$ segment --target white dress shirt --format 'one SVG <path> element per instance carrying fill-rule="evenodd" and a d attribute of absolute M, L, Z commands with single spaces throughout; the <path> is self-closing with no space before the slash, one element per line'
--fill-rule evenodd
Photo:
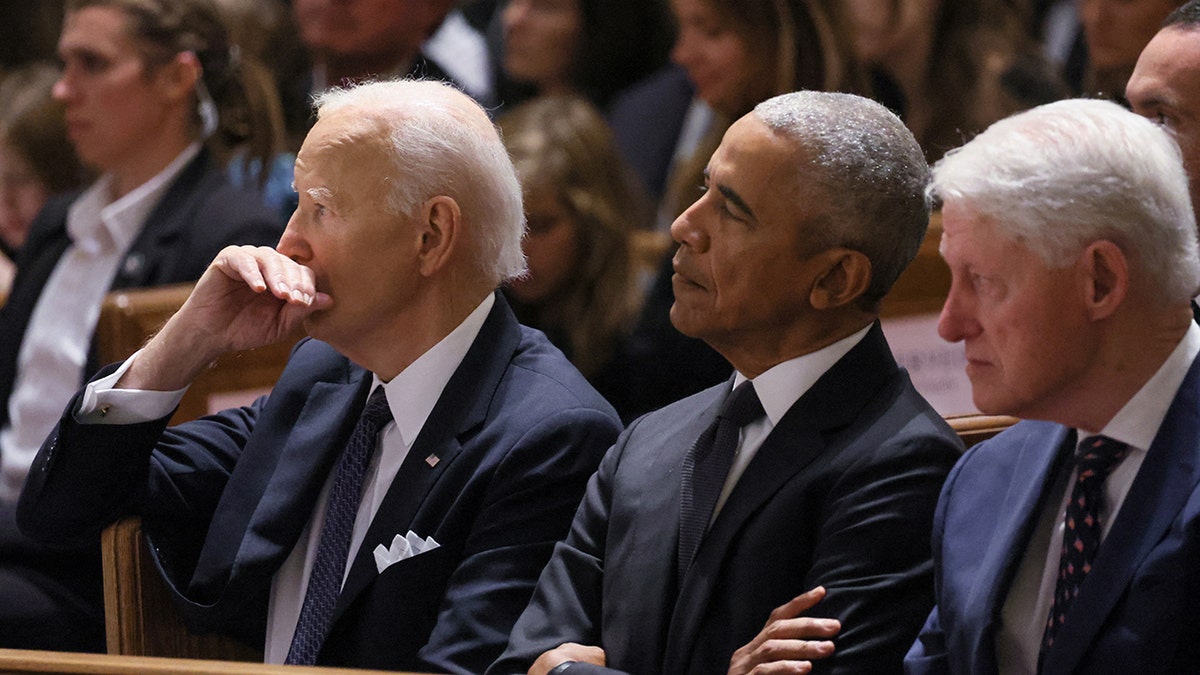
<path fill-rule="evenodd" d="M 1064 527 L 1065 511 L 1077 473 L 1074 469 L 1056 479 L 1050 495 L 1058 495 L 1057 499 L 1047 499 L 1047 506 L 1040 515 L 1001 611 L 1001 620 L 996 637 L 997 662 L 1001 674 L 1035 673 L 1043 635 L 1056 587 Z M 1184 337 L 1154 375 L 1121 409 L 1101 431 L 1077 429 L 1077 444 L 1092 435 L 1104 435 L 1127 444 L 1129 448 L 1123 461 L 1112 470 L 1104 484 L 1105 506 L 1102 527 L 1102 542 L 1108 533 L 1173 400 L 1192 363 L 1200 352 L 1200 326 L 1193 322 Z"/>
<path fill-rule="evenodd" d="M 765 371 L 751 381 L 766 414 L 757 420 L 748 424 L 741 429 L 738 447 L 721 493 L 713 511 L 712 518 L 715 519 L 736 484 L 753 458 L 775 426 L 803 394 L 838 361 L 865 337 L 871 326 L 867 326 L 853 334 L 817 351 L 778 364 Z M 749 379 L 738 371 L 735 375 L 734 388 Z"/>
<path fill-rule="evenodd" d="M 443 390 L 475 340 L 495 302 L 494 294 L 489 293 L 460 325 L 386 384 L 374 375 L 371 390 L 383 385 L 394 420 L 381 429 L 379 451 L 374 455 L 368 468 L 351 538 L 346 573 L 359 550 L 371 522 L 397 473 Z M 314 506 L 311 519 L 272 582 L 264 659 L 269 663 L 283 663 L 286 658 L 301 608 L 318 545 L 333 476 L 331 471 Z M 177 405 L 185 390 L 158 392 L 111 389 L 136 358 L 136 353 L 116 372 L 87 386 L 76 417 L 82 423 L 134 423 L 164 417 Z M 373 550 L 377 544 L 391 545 L 390 534 L 387 542 L 365 542 Z M 417 532 L 422 538 L 432 535 L 428 532 Z M 98 411 L 107 406 L 104 416 Z"/>
<path fill-rule="evenodd" d="M 103 301 L 128 249 L 143 228 L 147 217 L 177 176 L 201 149 L 198 142 L 189 146 L 156 176 L 114 202 L 111 196 L 112 176 L 104 175 L 69 207 L 66 226 L 71 242 L 53 270 L 34 307 L 19 350 L 7 425 L 0 432 L 0 503 L 15 503 L 34 456 L 62 413 L 62 409 L 80 385 L 87 363 L 91 342 Z"/>

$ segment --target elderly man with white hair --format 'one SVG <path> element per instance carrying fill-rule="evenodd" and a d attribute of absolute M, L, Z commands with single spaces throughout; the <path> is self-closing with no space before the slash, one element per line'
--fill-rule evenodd
<path fill-rule="evenodd" d="M 1193 321 L 1190 303 L 1200 283 L 1195 223 L 1180 151 L 1164 129 L 1112 103 L 1074 100 L 1050 104 L 1003 120 L 942 160 L 934 169 L 932 191 L 944 203 L 941 251 L 952 272 L 952 285 L 938 325 L 943 338 L 964 343 L 975 405 L 982 411 L 1016 416 L 1026 420 L 966 453 L 946 482 L 933 526 L 938 603 L 905 661 L 909 673 L 1194 673 L 1200 660 L 1200 433 L 1200 328 Z"/>
<path fill-rule="evenodd" d="M 193 628 L 237 633 L 265 645 L 267 661 L 479 674 L 499 653 L 556 541 L 564 535 L 587 479 L 620 429 L 615 413 L 543 335 L 520 326 L 495 287 L 524 268 L 520 245 L 524 224 L 520 185 L 499 137 L 484 111 L 466 96 L 444 84 L 400 80 L 329 92 L 319 99 L 318 120 L 296 158 L 295 184 L 301 201 L 276 248 L 229 247 L 214 260 L 182 308 L 134 358 L 103 372 L 75 397 L 39 453 L 19 506 L 19 524 L 32 537 L 55 543 L 90 535 L 127 512 L 142 515 L 159 564 Z M 313 338 L 299 344 L 271 394 L 246 407 L 165 429 L 186 385 L 221 353 L 272 343 L 302 324 Z"/>

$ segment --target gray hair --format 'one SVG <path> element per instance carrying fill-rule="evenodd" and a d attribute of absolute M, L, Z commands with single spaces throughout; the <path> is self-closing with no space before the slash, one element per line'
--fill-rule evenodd
<path fill-rule="evenodd" d="M 925 191 L 930 175 L 922 150 L 907 127 L 895 115 L 876 102 L 853 94 L 801 91 L 773 97 L 757 105 L 752 113 L 775 133 L 781 134 L 806 151 L 796 154 L 798 183 L 818 186 L 827 209 L 822 220 L 823 232 L 814 233 L 822 247 L 843 246 L 862 252 L 871 263 L 871 282 L 862 300 L 875 307 L 916 254 L 924 238 L 930 215 L 930 203 Z"/>
<path fill-rule="evenodd" d="M 438 195 L 450 196 L 459 205 L 480 273 L 497 285 L 524 273 L 526 268 L 520 242 L 526 228 L 521 188 L 514 166 L 496 129 L 478 104 L 448 84 L 433 81 L 397 80 L 368 83 L 347 88 L 335 88 L 318 95 L 314 102 L 318 118 L 352 108 L 364 121 L 375 125 L 391 145 L 386 149 L 394 174 L 385 178 L 391 188 L 384 200 L 388 213 L 412 219 L 427 200 Z"/>
<path fill-rule="evenodd" d="M 1002 236 L 1026 246 L 1051 268 L 1069 266 L 1086 246 L 1097 240 L 1109 240 L 1121 247 L 1134 267 L 1145 274 L 1157 292 L 1170 302 L 1188 299 L 1195 294 L 1200 278 L 1196 225 L 1179 148 L 1167 132 L 1150 121 L 1109 101 L 1074 99 L 1044 105 L 997 122 L 967 144 L 949 153 L 934 166 L 931 193 L 940 200 L 960 200 L 974 212 L 990 221 Z"/>

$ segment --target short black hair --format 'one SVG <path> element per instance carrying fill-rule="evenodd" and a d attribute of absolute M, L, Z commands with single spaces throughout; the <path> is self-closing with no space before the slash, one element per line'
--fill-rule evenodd
<path fill-rule="evenodd" d="M 1163 24 L 1163 28 L 1177 26 L 1185 28 L 1195 28 L 1200 27 L 1200 0 L 1190 0 L 1177 8 L 1168 15 Z"/>

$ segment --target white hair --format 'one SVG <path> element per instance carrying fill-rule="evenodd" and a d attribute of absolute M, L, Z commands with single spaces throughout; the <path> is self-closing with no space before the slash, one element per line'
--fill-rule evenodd
<path fill-rule="evenodd" d="M 377 128 L 390 145 L 385 149 L 395 175 L 384 177 L 391 189 L 385 197 L 385 207 L 391 213 L 413 219 L 421 205 L 434 196 L 445 195 L 454 199 L 461 210 L 468 237 L 474 245 L 478 271 L 497 285 L 525 273 L 526 265 L 520 242 L 526 228 L 521 188 L 514 166 L 496 129 L 478 103 L 443 82 L 396 79 L 328 90 L 314 98 L 318 118 L 349 109 Z"/>
<path fill-rule="evenodd" d="M 930 214 L 930 204 L 925 192 L 930 173 L 922 151 L 909 129 L 892 113 L 875 101 L 851 94 L 811 91 L 801 91 L 777 96 L 758 104 L 752 113 L 775 133 L 785 136 L 804 151 L 796 153 L 796 175 L 800 186 L 816 185 L 827 210 L 822 220 L 823 231 L 814 233 L 822 246 L 844 246 L 864 253 L 872 265 L 871 282 L 863 300 L 877 304 L 915 256 L 925 236 Z"/>
<path fill-rule="evenodd" d="M 960 200 L 974 212 L 992 222 L 1001 235 L 1025 245 L 1051 268 L 1070 265 L 1087 245 L 1101 239 L 1115 242 L 1168 302 L 1193 298 L 1200 283 L 1200 261 L 1195 220 L 1179 148 L 1167 132 L 1146 119 L 1108 101 L 1076 99 L 1047 104 L 997 122 L 967 144 L 950 152 L 934 166 L 931 194 L 939 200 Z"/>

